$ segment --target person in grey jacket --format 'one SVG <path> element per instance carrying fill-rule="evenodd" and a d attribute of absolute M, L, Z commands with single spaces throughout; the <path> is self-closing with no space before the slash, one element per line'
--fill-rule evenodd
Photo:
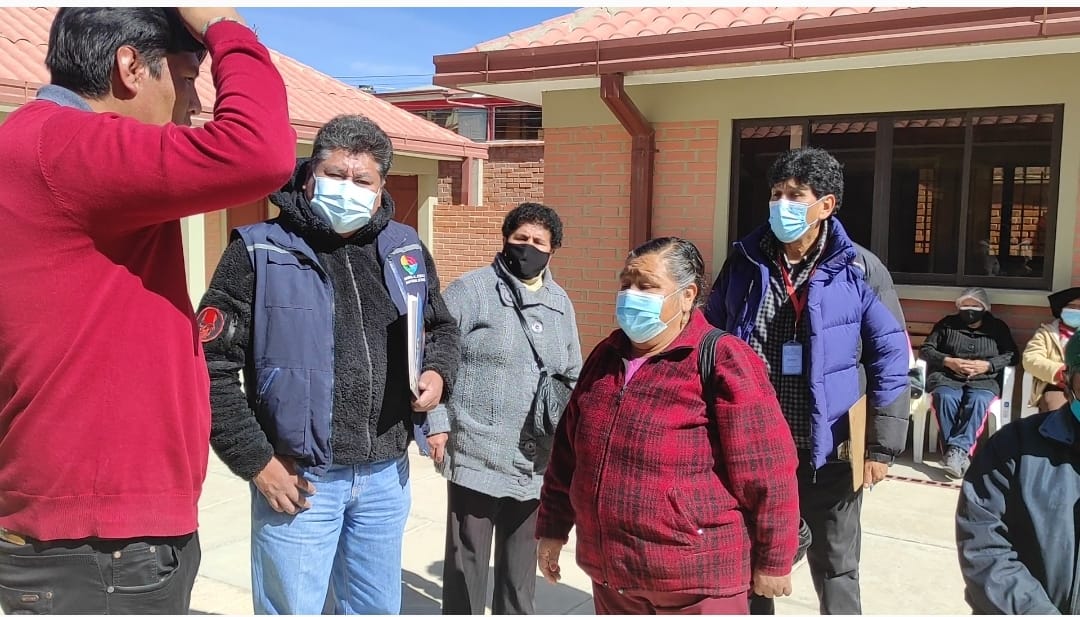
<path fill-rule="evenodd" d="M 1080 521 L 1080 381 L 1080 337 L 1073 336 L 1064 348 L 1067 377 L 1065 389 L 1070 402 L 1058 410 L 1011 422 L 996 433 L 976 454 L 964 479 L 957 508 L 956 534 L 961 572 L 965 582 L 965 598 L 976 614 L 1080 614 L 1080 572 L 1076 569 Z"/>
<path fill-rule="evenodd" d="M 462 362 L 447 406 L 451 430 L 442 472 L 448 481 L 448 508 L 443 579 L 443 614 L 484 614 L 492 535 L 495 539 L 493 614 L 530 614 L 534 612 L 536 541 L 534 535 L 541 483 L 549 458 L 554 435 L 540 427 L 557 425 L 558 418 L 535 422 L 532 405 L 540 373 L 533 345 L 548 371 L 576 381 L 582 362 L 574 309 L 565 291 L 555 281 L 548 266 L 551 258 L 562 243 L 562 222 L 555 211 L 541 204 L 523 203 L 507 214 L 502 226 L 504 246 L 491 265 L 467 273 L 447 287 L 443 296 L 461 331 Z"/>

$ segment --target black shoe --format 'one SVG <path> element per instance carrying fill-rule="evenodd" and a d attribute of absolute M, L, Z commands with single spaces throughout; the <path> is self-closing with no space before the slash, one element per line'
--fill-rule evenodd
<path fill-rule="evenodd" d="M 953 446 L 948 446 L 942 458 L 942 465 L 946 475 L 953 479 L 962 479 L 964 472 L 963 466 L 965 457 L 963 451 Z"/>

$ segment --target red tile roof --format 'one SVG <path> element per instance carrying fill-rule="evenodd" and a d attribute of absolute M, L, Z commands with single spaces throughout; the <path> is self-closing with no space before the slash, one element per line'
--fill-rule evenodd
<path fill-rule="evenodd" d="M 670 8 L 588 8 L 482 44 L 461 53 L 435 56 L 434 84 L 471 90 L 480 84 L 541 82 L 613 74 L 632 74 L 787 61 L 920 49 L 956 47 L 978 44 L 1080 36 L 1080 9 L 1067 7 L 858 8 L 776 8 L 746 7 L 706 9 Z"/>
<path fill-rule="evenodd" d="M 589 7 L 478 45 L 466 51 L 488 51 L 557 45 L 729 28 L 772 23 L 782 23 L 826 17 L 893 10 L 885 7 L 856 8 L 836 7 L 803 8 L 799 7 L 659 8 L 615 8 Z"/>
<path fill-rule="evenodd" d="M 479 144 L 326 75 L 289 57 L 271 50 L 271 55 L 285 82 L 289 99 L 290 116 L 300 138 L 311 139 L 322 124 L 339 114 L 352 113 L 364 114 L 379 124 L 390 136 L 397 152 L 445 156 L 488 158 L 486 145 Z M 44 64 L 49 32 L 56 8 L 8 8 L 0 8 L 0 103 L 21 104 L 34 97 L 37 86 L 49 82 L 49 73 Z M 215 97 L 207 61 L 196 85 L 205 108 L 209 110 Z M 210 120 L 209 114 L 203 114 L 203 120 Z"/>

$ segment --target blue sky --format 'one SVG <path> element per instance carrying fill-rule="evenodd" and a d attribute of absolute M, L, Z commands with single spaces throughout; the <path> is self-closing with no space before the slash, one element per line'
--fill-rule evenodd
<path fill-rule="evenodd" d="M 535 8 L 240 8 L 240 12 L 249 23 L 256 28 L 262 41 L 278 51 L 348 83 L 374 85 L 379 92 L 430 84 L 433 71 L 432 57 L 439 54 L 460 52 L 477 44 L 570 12 L 575 8 Z"/>

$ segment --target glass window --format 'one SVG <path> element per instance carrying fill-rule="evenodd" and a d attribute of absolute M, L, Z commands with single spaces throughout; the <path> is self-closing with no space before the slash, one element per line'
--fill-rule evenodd
<path fill-rule="evenodd" d="M 836 215 L 854 241 L 866 247 L 870 247 L 873 218 L 875 154 L 877 134 L 877 121 L 821 121 L 810 124 L 810 145 L 825 149 L 835 156 L 843 166 L 844 176 L 844 190 L 840 209 Z"/>
<path fill-rule="evenodd" d="M 509 106 L 494 108 L 494 140 L 537 140 L 542 139 L 542 112 L 540 108 L 529 106 Z"/>
<path fill-rule="evenodd" d="M 767 170 L 780 152 L 806 143 L 829 150 L 844 165 L 845 183 L 843 203 L 838 216 L 854 240 L 882 257 L 897 282 L 959 286 L 976 285 L 1048 289 L 1053 275 L 1046 261 L 1052 256 L 1057 198 L 1057 165 L 1061 126 L 1061 106 L 774 120 L 748 120 L 735 122 L 736 159 L 733 163 L 733 230 L 743 236 L 766 219 L 765 206 L 768 199 Z"/>
<path fill-rule="evenodd" d="M 965 132 L 964 116 L 938 116 L 907 118 L 893 120 L 891 179 L 890 185 L 888 263 L 893 273 L 927 273 L 955 275 L 957 270 L 958 246 Z"/>
<path fill-rule="evenodd" d="M 413 113 L 449 130 L 453 131 L 474 141 L 482 142 L 487 140 L 487 111 L 483 109 L 465 109 L 453 108 L 447 109 L 415 111 Z"/>
<path fill-rule="evenodd" d="M 786 125 L 778 124 L 746 126 L 740 129 L 738 164 L 737 173 L 737 200 L 736 226 L 738 236 L 742 237 L 768 220 L 768 205 L 772 191 L 767 181 L 768 168 L 780 153 L 802 145 L 803 125 Z"/>

